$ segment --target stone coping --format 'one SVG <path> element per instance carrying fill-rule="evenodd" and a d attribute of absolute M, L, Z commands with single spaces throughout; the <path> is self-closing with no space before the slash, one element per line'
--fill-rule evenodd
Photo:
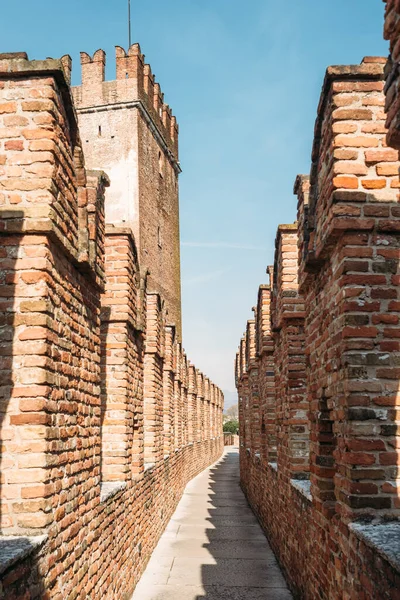
<path fill-rule="evenodd" d="M 380 521 L 376 522 L 365 523 L 361 522 L 354 522 L 349 525 L 349 529 L 360 539 L 371 548 L 376 551 L 385 559 L 386 559 L 395 570 L 400 573 L 400 521 Z"/>
<path fill-rule="evenodd" d="M 311 502 L 312 502 L 311 487 L 311 482 L 308 480 L 303 480 L 291 479 L 290 482 L 293 487 L 302 494 L 305 498 Z"/>
<path fill-rule="evenodd" d="M 144 473 L 148 472 L 149 471 L 154 471 L 152 470 L 156 467 L 156 463 L 154 462 L 146 462 L 148 463 L 144 463 Z"/>
<path fill-rule="evenodd" d="M 6 536 L 0 535 L 0 575 L 17 562 L 22 560 L 41 547 L 47 540 L 48 535 L 32 536 Z"/>
<path fill-rule="evenodd" d="M 127 486 L 127 481 L 117 481 L 115 482 L 105 482 L 101 484 L 100 493 L 100 502 L 103 503 L 114 496 L 120 491 L 124 490 Z"/>

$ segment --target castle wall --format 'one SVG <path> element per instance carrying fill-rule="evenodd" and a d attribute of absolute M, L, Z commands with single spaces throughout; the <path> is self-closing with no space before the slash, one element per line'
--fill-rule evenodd
<path fill-rule="evenodd" d="M 142 55 L 138 44 L 133 44 L 126 54 L 121 47 L 116 47 L 117 79 L 113 81 L 105 81 L 105 53 L 100 50 L 91 57 L 81 52 L 82 84 L 73 90 L 86 162 L 89 168 L 99 168 L 107 172 L 110 178 L 110 185 L 106 195 L 106 221 L 110 224 L 128 226 L 133 230 L 138 248 L 141 268 L 148 270 L 148 290 L 161 294 L 165 302 L 169 322 L 174 324 L 181 340 L 181 299 L 178 177 L 180 170 L 178 159 L 178 127 L 170 109 L 165 103 L 162 93 Z"/>
<path fill-rule="evenodd" d="M 278 228 L 272 286 L 260 287 L 255 332 L 248 326 L 235 364 L 241 423 L 240 459 L 242 487 L 269 538 L 297 598 L 386 599 L 399 597 L 400 568 L 396 557 L 399 536 L 398 413 L 399 384 L 398 359 L 399 287 L 398 154 L 386 145 L 385 116 L 383 112 L 384 59 L 367 57 L 359 66 L 328 68 L 318 109 L 310 177 L 299 176 L 294 187 L 298 198 L 298 222 L 291 229 L 283 225 Z M 253 433 L 260 419 L 247 401 L 252 369 L 251 358 L 242 351 L 253 344 L 249 336 L 259 340 L 255 360 L 270 371 L 268 387 L 264 367 L 258 369 L 258 388 L 261 392 L 261 444 Z"/>
<path fill-rule="evenodd" d="M 188 403 L 187 359 L 166 316 L 163 298 L 148 287 L 145 271 L 141 266 L 132 229 L 120 224 L 106 224 L 104 205 L 110 179 L 101 171 L 87 170 L 68 80 L 69 60 L 28 61 L 25 55 L 0 55 L 0 260 L 1 477 L 0 596 L 12 600 L 24 598 L 65 600 L 95 598 L 121 600 L 130 596 L 189 479 L 218 458 L 223 450 L 222 421 L 223 397 L 214 393 L 213 406 L 220 424 L 213 437 L 208 428 L 202 440 L 190 441 L 185 433 L 195 426 L 198 403 L 203 407 L 207 400 L 193 389 Z M 96 77 L 101 61 L 90 75 Z M 175 438 L 173 427 L 175 423 L 180 433 Z"/>
<path fill-rule="evenodd" d="M 400 95 L 399 91 L 400 77 L 399 65 L 400 51 L 399 39 L 400 37 L 400 6 L 398 0 L 384 0 L 385 4 L 384 38 L 390 42 L 390 52 L 388 62 L 386 67 L 385 108 L 387 115 L 386 125 L 388 129 L 387 139 L 390 146 L 396 149 L 400 149 Z"/>
<path fill-rule="evenodd" d="M 138 244 L 140 240 L 139 213 L 139 180 L 138 123 L 138 111 L 127 108 L 113 111 L 104 110 L 85 113 L 79 113 L 80 121 L 79 126 L 86 163 L 91 168 L 98 168 L 98 164 L 107 173 L 110 179 L 110 186 L 107 192 L 105 211 L 107 223 L 130 227 L 133 231 Z"/>
<path fill-rule="evenodd" d="M 149 289 L 159 292 L 165 300 L 169 322 L 174 323 L 177 329 L 178 337 L 181 338 L 181 295 L 180 272 L 180 243 L 179 220 L 178 175 L 175 167 L 165 156 L 147 123 L 139 117 L 138 128 L 139 167 L 138 180 L 140 223 L 140 242 L 142 258 L 142 263 L 149 268 L 149 277 L 148 281 Z"/>

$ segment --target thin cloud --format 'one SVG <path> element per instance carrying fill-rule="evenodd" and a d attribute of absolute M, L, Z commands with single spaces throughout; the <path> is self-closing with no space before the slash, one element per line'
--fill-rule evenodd
<path fill-rule="evenodd" d="M 210 272 L 209 272 L 185 279 L 183 279 L 182 284 L 186 286 L 188 285 L 192 285 L 206 283 L 213 280 L 218 279 L 223 275 L 224 275 L 232 269 L 224 269 Z"/>
<path fill-rule="evenodd" d="M 182 242 L 181 245 L 183 246 L 195 248 L 204 248 L 227 249 L 233 249 L 255 251 L 263 251 L 266 249 L 260 246 L 233 243 L 223 242 Z"/>

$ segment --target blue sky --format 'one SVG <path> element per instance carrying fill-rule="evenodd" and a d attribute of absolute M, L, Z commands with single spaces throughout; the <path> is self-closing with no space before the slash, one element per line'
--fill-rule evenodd
<path fill-rule="evenodd" d="M 180 182 L 184 345 L 190 359 L 224 389 L 228 406 L 234 401 L 233 363 L 237 345 L 256 301 L 258 285 L 266 281 L 265 267 L 273 261 L 274 240 L 277 224 L 295 221 L 297 207 L 292 192 L 295 175 L 308 172 L 315 114 L 326 65 L 359 63 L 364 55 L 387 55 L 388 48 L 382 37 L 384 4 L 379 0 L 284 0 L 247 0 L 164 0 L 142 1 L 132 0 L 132 39 L 139 42 L 180 124 L 180 155 L 183 172 Z M 73 84 L 79 83 L 79 51 L 93 52 L 98 48 L 106 49 L 108 57 L 107 77 L 114 77 L 114 45 L 127 46 L 127 0 L 71 0 L 67 2 L 21 0 L 3 3 L 0 30 L 2 52 L 26 50 L 31 58 L 58 57 L 69 52 L 74 62 Z"/>

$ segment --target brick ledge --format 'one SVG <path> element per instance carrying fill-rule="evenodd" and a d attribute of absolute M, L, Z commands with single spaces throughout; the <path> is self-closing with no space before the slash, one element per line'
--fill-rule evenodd
<path fill-rule="evenodd" d="M 290 482 L 293 487 L 308 500 L 312 503 L 311 486 L 311 482 L 308 480 L 303 480 L 291 479 Z"/>
<path fill-rule="evenodd" d="M 385 559 L 386 559 L 395 570 L 400 573 L 400 521 L 386 521 L 388 522 L 368 523 L 354 522 L 349 525 L 349 529 L 362 541 L 370 547 L 375 550 Z"/>
<path fill-rule="evenodd" d="M 0 535 L 0 575 L 17 562 L 19 562 L 38 549 L 47 541 L 47 535 L 33 536 L 6 536 Z"/>
<path fill-rule="evenodd" d="M 103 503 L 114 496 L 120 491 L 124 490 L 127 486 L 127 482 L 116 481 L 118 482 L 106 482 L 101 484 L 100 493 L 100 502 Z"/>

